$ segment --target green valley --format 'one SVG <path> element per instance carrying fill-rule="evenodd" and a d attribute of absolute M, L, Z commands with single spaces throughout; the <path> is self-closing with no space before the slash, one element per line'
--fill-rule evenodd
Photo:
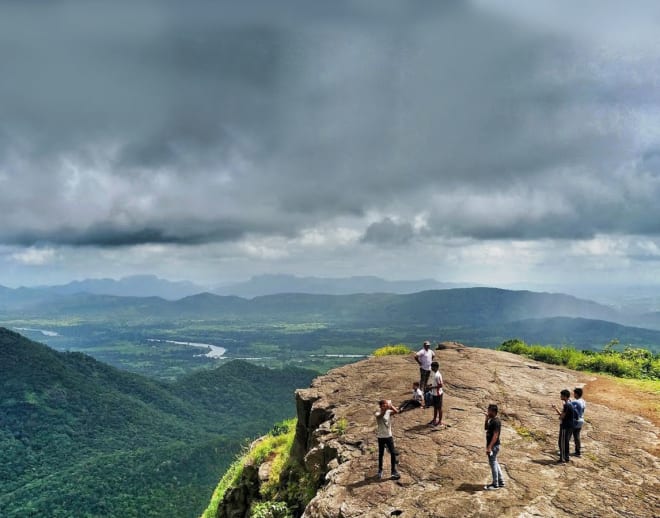
<path fill-rule="evenodd" d="M 308 385 L 315 372 L 298 368 L 270 369 L 245 362 L 233 361 L 195 375 L 185 376 L 173 383 L 160 382 L 107 366 L 81 353 L 61 353 L 27 339 L 16 333 L 0 328 L 0 515 L 11 517 L 42 516 L 157 517 L 196 516 L 206 504 L 219 476 L 232 460 L 246 439 L 265 433 L 275 422 L 296 413 L 292 393 L 295 388 Z"/>
<path fill-rule="evenodd" d="M 621 343 L 660 351 L 660 330 L 637 327 L 631 318 L 609 307 L 567 295 L 504 290 L 491 288 L 458 288 L 426 291 L 407 295 L 382 294 L 326 295 L 292 294 L 269 295 L 248 299 L 204 293 L 172 301 L 154 297 L 127 297 L 81 294 L 26 298 L 25 294 L 5 294 L 0 312 L 0 325 L 17 330 L 60 351 L 81 351 L 116 367 L 163 380 L 174 380 L 187 373 L 214 366 L 233 359 L 242 359 L 268 366 L 300 365 L 320 372 L 365 356 L 374 349 L 388 343 L 417 344 L 426 339 L 437 341 L 454 340 L 491 349 L 514 336 L 535 343 L 572 345 L 578 349 L 598 350 L 612 339 L 618 339 Z M 206 356 L 210 349 L 204 344 L 224 349 L 224 355 L 214 358 Z"/>

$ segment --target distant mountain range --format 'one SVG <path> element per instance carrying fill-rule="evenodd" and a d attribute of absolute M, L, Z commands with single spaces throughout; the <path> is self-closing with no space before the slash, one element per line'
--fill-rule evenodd
<path fill-rule="evenodd" d="M 315 372 L 293 367 L 274 370 L 239 361 L 228 362 L 215 369 L 200 371 L 172 383 L 159 382 L 113 368 L 81 353 L 59 353 L 0 326 L 0 516 L 95 516 L 102 517 L 147 516 L 162 517 L 199 516 L 217 482 L 218 474 L 227 467 L 245 439 L 264 433 L 276 422 L 295 415 L 295 404 L 291 394 L 295 388 L 308 386 Z"/>
<path fill-rule="evenodd" d="M 116 281 L 107 279 L 80 281 L 62 286 L 11 289 L 0 287 L 0 321 L 19 318 L 69 318 L 134 322 L 140 321 L 193 320 L 259 322 L 326 322 L 339 328 L 343 325 L 382 328 L 393 326 L 408 331 L 420 326 L 429 329 L 461 328 L 464 336 L 476 345 L 497 345 L 497 340 L 511 338 L 516 328 L 531 342 L 554 343 L 559 336 L 563 343 L 579 343 L 577 338 L 584 338 L 585 323 L 568 325 L 568 319 L 587 319 L 594 338 L 588 341 L 590 348 L 607 333 L 617 331 L 616 337 L 623 343 L 638 343 L 643 335 L 651 348 L 659 348 L 660 340 L 640 332 L 638 328 L 660 329 L 660 312 L 633 313 L 565 294 L 472 287 L 414 290 L 427 285 L 447 285 L 430 279 L 414 281 L 388 281 L 375 277 L 356 277 L 341 279 L 306 278 L 283 275 L 265 275 L 221 289 L 237 295 L 221 295 L 195 291 L 200 287 L 188 282 L 171 282 L 152 276 L 134 276 Z M 618 324 L 619 328 L 608 327 L 606 323 Z M 189 294 L 176 299 L 176 294 Z M 565 320 L 551 322 L 555 317 Z"/>
<path fill-rule="evenodd" d="M 468 287 L 468 284 L 438 282 L 432 279 L 390 281 L 374 276 L 358 276 L 347 278 L 300 277 L 289 275 L 262 275 L 253 277 L 247 281 L 224 285 L 212 289 L 187 281 L 171 281 L 152 275 L 135 275 L 122 278 L 118 280 L 106 278 L 75 281 L 62 285 L 27 287 L 12 289 L 0 286 L 0 303 L 10 298 L 28 303 L 32 301 L 49 299 L 53 295 L 70 295 L 82 293 L 128 297 L 158 297 L 168 300 L 175 300 L 205 292 L 211 292 L 218 295 L 231 295 L 247 298 L 283 293 L 325 294 L 338 295 L 366 293 L 388 293 L 407 294 L 432 289 L 442 289 Z"/>
<path fill-rule="evenodd" d="M 301 277 L 279 274 L 254 276 L 248 281 L 218 287 L 212 290 L 213 293 L 221 295 L 233 295 L 248 298 L 274 294 L 291 293 L 340 295 L 368 293 L 384 293 L 407 294 L 428 290 L 467 287 L 472 285 L 461 283 L 445 283 L 430 279 L 392 281 L 373 276 L 355 276 L 347 278 L 335 278 Z"/>
<path fill-rule="evenodd" d="M 159 278 L 153 275 L 135 275 L 122 278 L 118 280 L 110 279 L 88 279 L 80 281 L 74 281 L 64 285 L 40 287 L 42 289 L 52 293 L 64 295 L 84 293 L 123 296 L 144 297 L 155 296 L 170 300 L 174 300 L 205 291 L 203 287 L 188 281 L 171 281 Z"/>

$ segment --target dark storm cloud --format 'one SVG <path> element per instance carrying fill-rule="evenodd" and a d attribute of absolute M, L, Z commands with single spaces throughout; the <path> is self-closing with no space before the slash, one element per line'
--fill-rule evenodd
<path fill-rule="evenodd" d="M 414 230 L 411 224 L 407 223 L 398 223 L 389 218 L 386 218 L 381 221 L 371 224 L 367 229 L 362 239 L 364 243 L 402 245 L 407 244 L 414 236 Z"/>
<path fill-rule="evenodd" d="M 658 233 L 660 181 L 656 147 L 638 139 L 638 114 L 659 108 L 652 56 L 625 60 L 638 54 L 629 50 L 604 52 L 572 28 L 561 32 L 483 9 L 470 2 L 244 2 L 71 2 L 0 3 L 0 207 L 5 215 L 0 240 L 15 243 L 49 242 L 76 245 L 114 246 L 141 243 L 195 243 L 236 240 L 251 234 L 292 236 L 302 229 L 343 217 L 359 218 L 386 205 L 392 216 L 370 226 L 362 238 L 365 243 L 400 243 L 412 238 L 412 217 L 425 211 L 428 225 L 420 235 L 470 236 L 481 239 L 585 238 L 598 233 Z"/>
<path fill-rule="evenodd" d="M 38 243 L 56 243 L 64 245 L 109 247 L 128 246 L 146 243 L 163 244 L 177 244 L 194 245 L 214 241 L 233 241 L 243 236 L 249 226 L 235 222 L 216 222 L 209 228 L 208 222 L 190 221 L 183 224 L 179 223 L 180 228 L 132 227 L 111 226 L 106 224 L 95 225 L 89 228 L 81 229 L 73 227 L 60 227 L 39 231 L 24 232 L 20 234 L 3 236 L 3 242 L 10 244 L 28 246 Z"/>

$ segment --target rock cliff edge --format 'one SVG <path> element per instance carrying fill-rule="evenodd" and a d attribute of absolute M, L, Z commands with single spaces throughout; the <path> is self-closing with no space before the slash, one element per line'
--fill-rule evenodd
<path fill-rule="evenodd" d="M 408 517 L 604 517 L 651 517 L 660 515 L 660 468 L 657 418 L 638 415 L 633 406 L 626 405 L 626 393 L 611 396 L 612 405 L 590 393 L 590 386 L 596 387 L 600 377 L 529 360 L 512 354 L 448 343 L 436 351 L 445 383 L 444 428 L 428 427 L 433 411 L 417 409 L 393 417 L 393 429 L 401 480 L 377 480 L 377 445 L 374 414 L 379 398 L 390 399 L 396 404 L 409 397 L 411 383 L 417 379 L 419 371 L 412 356 L 372 358 L 333 370 L 296 393 L 298 420 L 293 454 L 322 485 L 303 513 L 307 518 Z M 588 406 L 582 436 L 583 454 L 567 464 L 556 464 L 558 419 L 550 404 L 559 404 L 559 390 L 583 385 Z M 483 491 L 491 476 L 486 456 L 483 411 L 489 403 L 498 403 L 502 422 L 502 447 L 499 457 L 508 487 L 495 491 Z M 389 460 L 386 454 L 385 467 L 389 473 Z"/>

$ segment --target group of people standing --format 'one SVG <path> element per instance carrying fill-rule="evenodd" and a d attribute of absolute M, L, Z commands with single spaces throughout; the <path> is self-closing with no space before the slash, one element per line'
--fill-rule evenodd
<path fill-rule="evenodd" d="M 420 382 L 414 382 L 412 399 L 404 401 L 398 408 L 392 404 L 391 400 L 379 400 L 379 409 L 376 413 L 378 445 L 379 449 L 377 478 L 382 479 L 383 473 L 383 461 L 385 449 L 389 450 L 391 463 L 391 479 L 396 480 L 401 477 L 396 468 L 397 461 L 391 426 L 391 415 L 419 407 L 424 408 L 429 404 L 433 406 L 434 412 L 433 418 L 428 424 L 433 427 L 442 426 L 443 379 L 439 369 L 439 364 L 435 359 L 435 351 L 431 350 L 429 341 L 424 341 L 422 349 L 414 354 L 415 361 L 419 364 Z M 561 391 L 562 408 L 552 405 L 559 416 L 560 426 L 558 443 L 559 447 L 559 463 L 569 462 L 570 438 L 573 437 L 575 444 L 574 456 L 581 456 L 581 443 L 580 434 L 583 423 L 586 404 L 583 398 L 583 389 L 578 387 L 573 390 L 574 400 L 570 399 L 571 393 L 567 388 Z M 498 406 L 490 403 L 485 414 L 484 429 L 486 433 L 486 451 L 493 481 L 483 488 L 487 490 L 495 490 L 505 487 L 502 470 L 497 460 L 500 448 L 501 421 L 498 415 Z M 430 400 L 424 397 L 430 392 Z"/>
<path fill-rule="evenodd" d="M 574 400 L 570 399 L 571 394 L 569 390 L 565 389 L 560 392 L 560 396 L 562 403 L 562 409 L 553 404 L 552 406 L 559 416 L 560 426 L 558 442 L 559 450 L 559 458 L 558 462 L 563 463 L 570 461 L 570 438 L 573 437 L 575 445 L 573 456 L 581 457 L 581 443 L 580 434 L 584 420 L 584 414 L 586 407 L 586 403 L 583 398 L 583 389 L 578 387 L 573 390 Z"/>

